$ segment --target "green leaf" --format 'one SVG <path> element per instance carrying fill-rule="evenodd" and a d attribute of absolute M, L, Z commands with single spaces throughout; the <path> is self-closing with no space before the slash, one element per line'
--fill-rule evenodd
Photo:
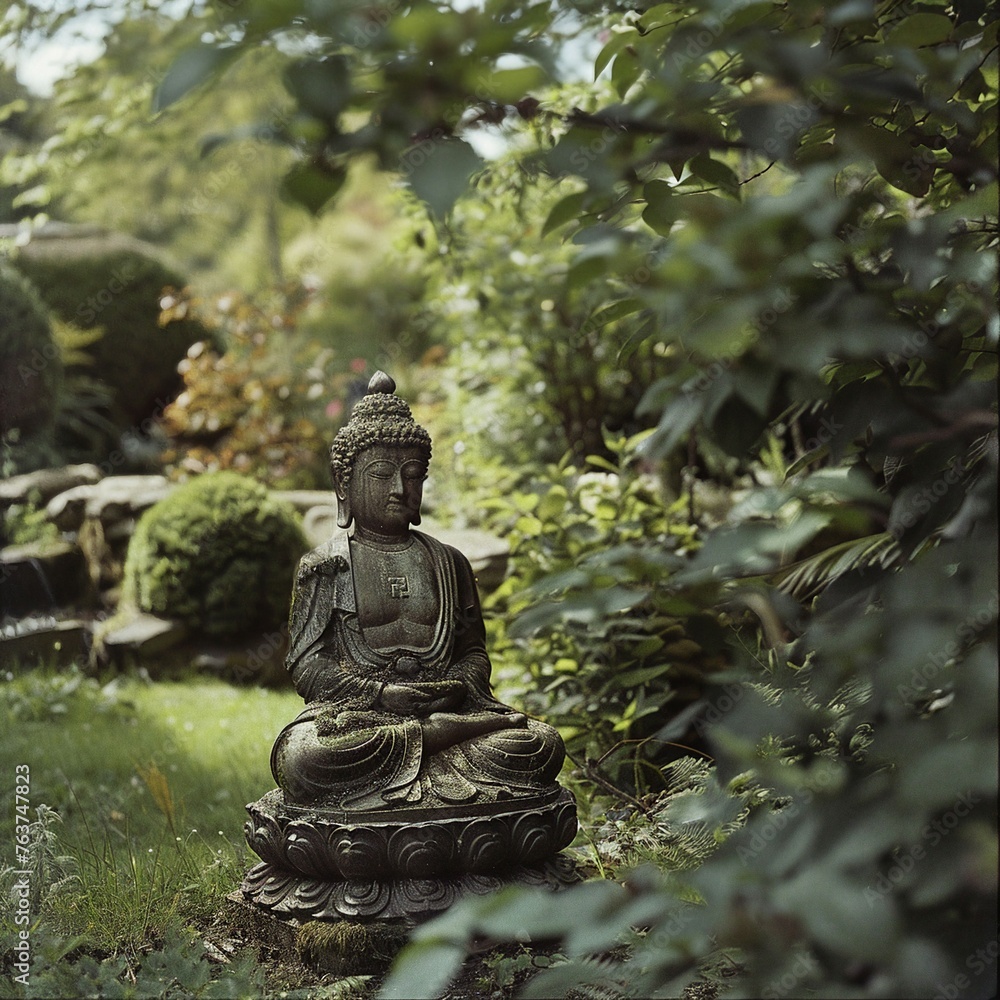
<path fill-rule="evenodd" d="M 509 69 L 498 70 L 482 79 L 481 93 L 498 103 L 507 105 L 515 103 L 547 83 L 546 73 L 538 66 L 531 65 Z"/>
<path fill-rule="evenodd" d="M 595 61 L 594 78 L 596 80 L 620 51 L 627 45 L 637 40 L 640 34 L 634 29 L 620 32 L 613 32 L 611 38 L 606 44 L 598 55 Z"/>
<path fill-rule="evenodd" d="M 304 60 L 293 64 L 286 68 L 284 75 L 285 86 L 296 100 L 300 108 L 321 121 L 334 122 L 350 99 L 350 75 L 347 61 L 342 55 L 329 58 L 318 60 Z"/>
<path fill-rule="evenodd" d="M 643 301 L 633 298 L 625 298 L 604 307 L 600 309 L 590 317 L 590 322 L 597 327 L 603 327 L 610 323 L 635 313 L 643 308 Z"/>
<path fill-rule="evenodd" d="M 898 911 L 891 896 L 880 894 L 840 870 L 815 864 L 806 868 L 792 880 L 776 887 L 773 898 L 792 920 L 805 926 L 818 942 L 836 954 L 847 955 L 860 960 L 879 961 L 900 936 L 900 923 Z"/>
<path fill-rule="evenodd" d="M 642 71 L 642 66 L 634 50 L 630 46 L 619 51 L 612 67 L 612 83 L 620 98 L 624 99 L 627 93 L 639 77 Z"/>
<path fill-rule="evenodd" d="M 565 196 L 556 203 L 550 211 L 542 228 L 542 235 L 544 236 L 568 222 L 572 220 L 578 220 L 580 216 L 587 197 L 587 191 L 578 191 Z"/>
<path fill-rule="evenodd" d="M 688 164 L 689 169 L 696 177 L 720 188 L 730 195 L 738 195 L 740 186 L 739 180 L 731 168 L 719 161 L 713 159 L 706 153 L 694 157 Z"/>
<path fill-rule="evenodd" d="M 907 48 L 936 45 L 946 41 L 951 38 L 953 27 L 952 21 L 946 15 L 921 11 L 906 17 L 888 33 L 886 44 Z"/>
<path fill-rule="evenodd" d="M 178 100 L 197 86 L 205 82 L 236 56 L 238 50 L 234 48 L 222 48 L 212 45 L 199 45 L 180 53 L 155 91 L 153 101 L 153 112 L 160 112 Z"/>
<path fill-rule="evenodd" d="M 327 203 L 339 192 L 346 180 L 347 172 L 344 167 L 322 168 L 310 162 L 297 164 L 290 169 L 282 181 L 281 194 L 285 199 L 303 206 L 313 215 L 317 215 Z"/>
<path fill-rule="evenodd" d="M 436 142 L 427 141 L 412 148 L 403 154 L 404 170 L 414 193 L 429 206 L 430 210 L 439 218 L 445 218 L 461 195 L 466 191 L 470 177 L 482 166 L 482 161 L 466 142 L 456 139 L 448 139 Z"/>
<path fill-rule="evenodd" d="M 683 214 L 682 201 L 678 198 L 673 185 L 663 180 L 652 180 L 644 186 L 643 192 L 647 205 L 642 214 L 643 221 L 657 233 L 664 236 L 669 235 L 671 228 Z"/>
<path fill-rule="evenodd" d="M 380 1000 L 431 1000 L 442 995 L 448 984 L 460 968 L 465 956 L 464 948 L 448 940 L 431 938 L 412 942 L 401 952 L 379 994 Z"/>
<path fill-rule="evenodd" d="M 625 689 L 646 684 L 647 682 L 670 672 L 672 664 L 663 663 L 626 671 L 616 676 L 616 687 Z"/>

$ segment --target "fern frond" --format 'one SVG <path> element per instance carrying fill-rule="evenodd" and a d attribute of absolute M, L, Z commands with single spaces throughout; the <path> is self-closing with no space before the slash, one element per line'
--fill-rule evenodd
<path fill-rule="evenodd" d="M 888 532 L 881 532 L 840 543 L 792 564 L 776 574 L 776 582 L 780 590 L 802 600 L 813 596 L 845 573 L 875 565 L 885 568 L 892 566 L 902 557 L 902 552 L 896 539 Z"/>

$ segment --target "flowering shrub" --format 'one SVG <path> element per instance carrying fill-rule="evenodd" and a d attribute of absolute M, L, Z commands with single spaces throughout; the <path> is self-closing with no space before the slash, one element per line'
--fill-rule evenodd
<path fill-rule="evenodd" d="M 254 299 L 235 292 L 208 299 L 169 289 L 161 301 L 163 326 L 195 314 L 227 346 L 221 351 L 204 340 L 192 345 L 178 367 L 185 389 L 163 412 L 161 425 L 169 440 L 163 459 L 168 476 L 179 480 L 208 471 L 235 470 L 279 488 L 326 488 L 329 484 L 327 446 L 355 388 L 353 382 L 367 366 L 362 358 L 347 364 L 339 360 L 333 350 L 296 334 L 297 319 L 309 296 L 301 287 L 290 286 L 268 298 Z"/>

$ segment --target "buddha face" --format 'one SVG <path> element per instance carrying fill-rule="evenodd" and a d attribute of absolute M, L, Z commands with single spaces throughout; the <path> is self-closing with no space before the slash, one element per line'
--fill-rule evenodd
<path fill-rule="evenodd" d="M 428 462 L 426 453 L 420 447 L 410 446 L 405 447 L 376 445 L 366 449 L 357 456 L 346 492 L 350 511 L 360 530 L 388 536 L 406 535 L 411 524 L 419 524 L 423 485 L 427 474 Z"/>

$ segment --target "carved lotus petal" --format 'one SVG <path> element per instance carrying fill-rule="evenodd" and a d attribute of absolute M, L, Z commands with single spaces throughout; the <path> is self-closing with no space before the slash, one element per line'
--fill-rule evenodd
<path fill-rule="evenodd" d="M 390 900 L 390 884 L 373 880 L 369 881 L 351 880 L 338 885 L 335 897 L 331 899 L 338 912 L 345 916 L 376 916 L 384 911 Z"/>
<path fill-rule="evenodd" d="M 337 877 L 337 873 L 332 870 L 323 832 L 315 826 L 304 821 L 291 822 L 286 828 L 284 836 L 284 859 L 281 867 L 290 868 L 307 875 L 319 878 Z"/>
<path fill-rule="evenodd" d="M 385 837 L 379 832 L 366 828 L 340 828 L 331 834 L 330 845 L 335 865 L 342 877 L 351 880 L 365 881 L 381 877 L 388 873 L 389 867 Z"/>
<path fill-rule="evenodd" d="M 456 886 L 450 881 L 438 879 L 407 879 L 398 883 L 398 890 L 403 899 L 408 902 L 403 905 L 406 912 L 415 913 L 425 910 L 444 910 L 453 903 L 457 895 Z"/>
<path fill-rule="evenodd" d="M 533 812 L 524 814 L 516 821 L 512 834 L 512 840 L 515 860 L 523 865 L 544 859 L 553 852 L 553 817 L 549 814 Z"/>
<path fill-rule="evenodd" d="M 392 836 L 389 843 L 389 857 L 394 869 L 404 877 L 422 879 L 450 872 L 455 864 L 455 845 L 452 833 L 436 823 L 399 829 Z"/>
<path fill-rule="evenodd" d="M 282 855 L 282 847 L 284 836 L 278 822 L 272 817 L 265 813 L 254 810 L 251 814 L 251 818 L 244 823 L 244 833 L 247 844 L 262 860 L 281 865 Z"/>
<path fill-rule="evenodd" d="M 578 825 L 575 801 L 569 801 L 562 804 L 557 811 L 554 819 L 553 850 L 558 851 L 570 844 L 576 836 Z"/>
<path fill-rule="evenodd" d="M 510 854 L 510 837 L 507 823 L 498 819 L 478 821 L 471 823 L 460 833 L 458 845 L 462 871 L 473 872 L 489 872 L 501 867 L 508 861 Z"/>

